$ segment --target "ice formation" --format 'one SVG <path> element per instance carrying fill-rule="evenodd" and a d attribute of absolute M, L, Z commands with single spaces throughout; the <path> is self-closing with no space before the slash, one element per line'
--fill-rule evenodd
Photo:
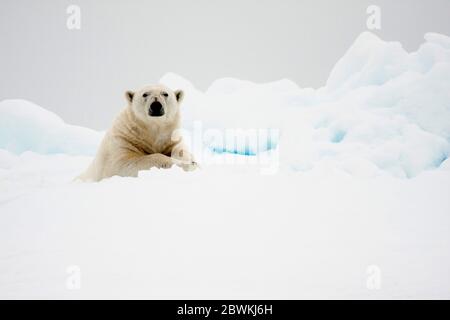
<path fill-rule="evenodd" d="M 25 100 L 5 100 L 0 103 L 0 148 L 15 153 L 19 154 L 26 151 L 30 151 L 45 154 L 55 154 L 59 153 L 73 155 L 93 155 L 103 135 L 103 134 L 87 128 L 67 124 L 59 117 L 53 113 L 35 104 Z"/>
<path fill-rule="evenodd" d="M 288 79 L 271 83 L 259 84 L 233 79 L 221 79 L 214 82 L 204 94 L 194 88 L 192 84 L 174 74 L 168 74 L 160 80 L 170 86 L 184 88 L 187 92 L 187 105 L 184 109 L 187 116 L 185 126 L 189 128 L 194 119 L 202 120 L 206 127 L 219 128 L 280 128 L 281 138 L 273 143 L 261 141 L 250 149 L 266 151 L 261 146 L 279 147 L 282 165 L 301 171 L 331 163 L 351 173 L 371 176 L 384 171 L 399 177 L 413 177 L 425 170 L 438 167 L 448 156 L 450 149 L 450 37 L 431 33 L 425 35 L 426 42 L 415 52 L 407 53 L 398 42 L 384 42 L 372 33 L 363 32 L 333 69 L 324 87 L 317 89 L 302 89 Z"/>

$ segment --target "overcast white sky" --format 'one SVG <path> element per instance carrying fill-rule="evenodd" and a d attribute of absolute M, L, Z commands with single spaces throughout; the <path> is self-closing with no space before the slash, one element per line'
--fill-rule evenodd
<path fill-rule="evenodd" d="M 373 3 L 381 8 L 382 29 L 374 32 L 383 39 L 400 41 L 408 51 L 415 50 L 422 41 L 425 32 L 431 31 L 450 35 L 450 0 L 398 0 L 394 1 L 334 0 L 166 0 L 162 1 L 140 0 L 117 1 L 107 0 L 0 0 L 0 89 L 0 99 L 13 98 L 27 99 L 57 113 L 67 122 L 99 129 L 106 129 L 115 115 L 125 104 L 123 91 L 155 82 L 166 72 L 176 72 L 204 91 L 215 78 L 233 77 L 261 83 L 287 77 L 303 87 L 319 87 L 324 84 L 332 67 L 361 32 L 366 30 L 366 8 Z M 66 25 L 67 16 L 66 9 L 71 3 L 81 7 L 81 30 L 67 30 Z"/>

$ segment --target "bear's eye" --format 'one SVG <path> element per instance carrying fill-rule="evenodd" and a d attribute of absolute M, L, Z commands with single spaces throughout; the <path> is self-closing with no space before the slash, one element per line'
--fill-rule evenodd
<path fill-rule="evenodd" d="M 168 93 L 166 92 L 162 92 L 162 94 L 164 97 L 168 97 Z"/>
<path fill-rule="evenodd" d="M 143 96 L 145 98 L 149 95 L 146 93 L 144 93 Z"/>

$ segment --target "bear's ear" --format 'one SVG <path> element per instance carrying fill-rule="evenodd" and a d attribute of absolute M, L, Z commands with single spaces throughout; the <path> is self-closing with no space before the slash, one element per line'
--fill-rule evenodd
<path fill-rule="evenodd" d="M 133 99 L 135 93 L 133 91 L 129 91 L 129 90 L 125 92 L 125 96 L 128 102 L 131 103 Z"/>
<path fill-rule="evenodd" d="M 174 92 L 177 102 L 180 103 L 181 103 L 184 97 L 184 92 L 181 90 L 177 90 Z"/>

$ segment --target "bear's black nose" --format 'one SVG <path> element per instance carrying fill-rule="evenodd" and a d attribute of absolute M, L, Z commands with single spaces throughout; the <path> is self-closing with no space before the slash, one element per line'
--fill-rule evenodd
<path fill-rule="evenodd" d="M 151 103 L 149 110 L 149 115 L 152 116 L 156 117 L 164 115 L 164 111 L 163 107 L 161 103 L 157 101 L 155 101 Z"/>

